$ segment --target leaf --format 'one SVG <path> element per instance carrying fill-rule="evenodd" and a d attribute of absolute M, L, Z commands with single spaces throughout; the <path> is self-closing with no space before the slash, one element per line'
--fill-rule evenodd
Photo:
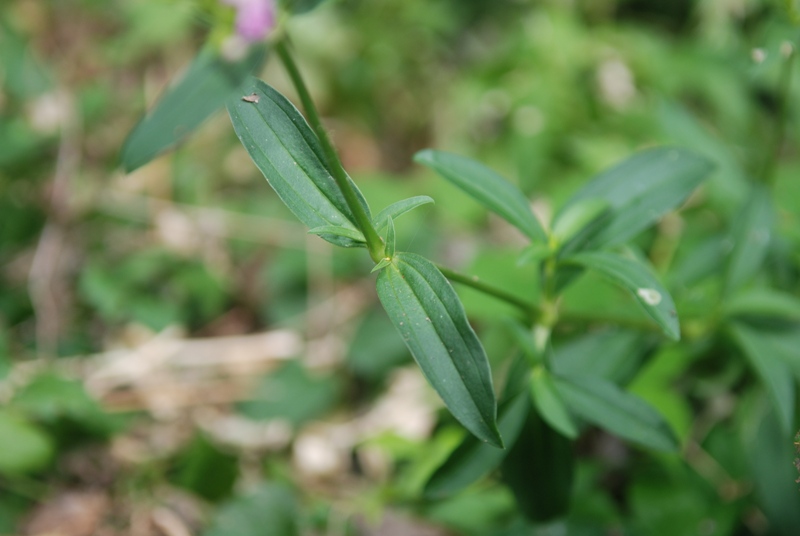
<path fill-rule="evenodd" d="M 579 202 L 591 198 L 605 199 L 613 209 L 613 219 L 591 239 L 587 247 L 592 248 L 622 244 L 660 219 L 663 215 L 679 206 L 714 168 L 710 161 L 687 150 L 676 148 L 656 148 L 643 151 L 595 177 L 571 198 L 555 218 L 557 222 Z"/>
<path fill-rule="evenodd" d="M 735 295 L 724 304 L 723 309 L 725 315 L 730 317 L 743 316 L 750 316 L 779 319 L 795 322 L 800 322 L 800 301 L 790 294 L 766 288 L 755 288 L 746 290 Z"/>
<path fill-rule="evenodd" d="M 395 229 L 393 220 L 390 216 L 387 221 L 388 221 L 388 226 L 386 235 L 385 254 L 386 257 L 392 259 L 395 253 L 395 246 L 396 240 Z"/>
<path fill-rule="evenodd" d="M 555 348 L 552 371 L 557 375 L 581 375 L 594 376 L 618 383 L 631 378 L 638 368 L 644 355 L 652 346 L 647 336 L 635 331 L 616 329 L 611 329 L 586 334 Z"/>
<path fill-rule="evenodd" d="M 456 419 L 478 438 L 502 449 L 502 440 L 497 429 L 496 416 L 496 403 L 488 360 L 483 347 L 469 324 L 459 299 L 447 280 L 429 260 L 411 253 L 396 253 L 391 264 L 379 273 L 377 283 L 378 296 L 384 308 L 429 382 L 438 393 Z"/>
<path fill-rule="evenodd" d="M 391 264 L 392 260 L 391 258 L 383 258 L 377 263 L 375 265 L 371 270 L 370 273 L 373 273 L 381 270 L 390 264 Z"/>
<path fill-rule="evenodd" d="M 324 235 L 329 235 L 347 238 L 355 242 L 359 242 L 363 243 L 366 241 L 361 231 L 351 228 L 336 226 L 321 226 L 309 230 L 307 234 L 313 234 L 321 236 Z"/>
<path fill-rule="evenodd" d="M 281 486 L 270 484 L 263 484 L 253 493 L 243 497 L 238 497 L 229 501 L 223 505 L 215 516 L 209 528 L 203 532 L 203 536 L 297 536 L 299 532 L 296 520 L 297 515 L 294 500 L 288 491 Z"/>
<path fill-rule="evenodd" d="M 728 264 L 725 279 L 725 287 L 727 291 L 734 290 L 751 278 L 758 272 L 766 256 L 771 239 L 775 218 L 774 206 L 769 191 L 760 184 L 754 184 L 746 202 L 735 218 L 732 230 L 733 249 Z"/>
<path fill-rule="evenodd" d="M 534 369 L 531 380 L 531 393 L 533 402 L 541 417 L 556 431 L 568 438 L 575 439 L 579 434 L 575 424 L 556 389 L 551 375 L 544 367 L 540 366 Z"/>
<path fill-rule="evenodd" d="M 489 168 L 473 160 L 453 154 L 428 149 L 418 152 L 414 157 L 415 162 L 428 166 L 490 210 L 494 212 L 516 227 L 533 241 L 546 242 L 547 236 L 541 225 L 531 211 L 528 199 L 517 187 Z"/>
<path fill-rule="evenodd" d="M 529 411 L 527 419 L 517 440 L 503 461 L 502 468 L 503 479 L 513 492 L 519 509 L 532 522 L 545 522 L 563 516 L 568 510 L 572 493 L 575 459 L 572 442 L 551 428 L 533 411 Z"/>
<path fill-rule="evenodd" d="M 0 409 L 0 436 L 3 444 L 0 450 L 0 474 L 7 475 L 14 475 L 26 473 L 43 468 L 50 460 L 54 452 L 54 447 L 49 437 L 35 425 L 9 411 Z"/>
<path fill-rule="evenodd" d="M 596 377 L 582 376 L 555 376 L 554 381 L 557 390 L 569 409 L 574 413 L 614 434 L 649 448 L 664 451 L 675 451 L 678 447 L 677 441 L 673 432 L 662 416 L 643 400 L 622 390 L 614 384 Z"/>
<path fill-rule="evenodd" d="M 296 15 L 303 14 L 316 8 L 326 0 L 280 0 L 280 4 L 285 7 L 286 10 Z"/>
<path fill-rule="evenodd" d="M 377 230 L 380 231 L 387 225 L 388 218 L 396 219 L 400 216 L 422 205 L 435 202 L 430 196 L 416 196 L 393 203 L 382 210 L 374 217 L 372 221 Z"/>
<path fill-rule="evenodd" d="M 521 266 L 538 263 L 547 258 L 551 255 L 551 250 L 548 244 L 542 243 L 533 243 L 523 249 L 516 262 L 517 266 Z"/>
<path fill-rule="evenodd" d="M 253 78 L 241 90 L 243 94 L 257 94 L 259 102 L 247 102 L 238 97 L 228 101 L 228 110 L 237 135 L 255 163 L 281 199 L 298 219 L 312 229 L 329 226 L 358 230 L 356 221 L 334 179 L 327 168 L 325 156 L 315 135 L 297 109 L 282 95 L 262 81 Z M 348 247 L 359 246 L 359 242 L 341 236 L 323 235 L 324 239 L 339 246 Z M 363 206 L 368 211 L 366 203 L 352 180 L 351 185 L 356 191 Z"/>
<path fill-rule="evenodd" d="M 129 172 L 140 167 L 183 139 L 216 111 L 221 108 L 232 95 L 243 94 L 239 88 L 246 82 L 248 75 L 262 64 L 266 56 L 266 46 L 256 46 L 242 61 L 230 62 L 220 57 L 215 51 L 208 49 L 200 52 L 181 79 L 168 88 L 150 113 L 142 119 L 129 135 L 123 147 L 121 158 L 124 169 Z"/>
<path fill-rule="evenodd" d="M 558 218 L 554 222 L 552 228 L 552 233 L 558 244 L 565 245 L 570 241 L 582 234 L 593 223 L 607 215 L 610 211 L 610 206 L 607 200 L 598 198 L 586 198 L 578 201 L 572 204 L 559 214 Z"/>
<path fill-rule="evenodd" d="M 495 448 L 469 435 L 463 441 L 429 479 L 425 487 L 425 496 L 433 499 L 450 496 L 460 491 L 487 474 L 500 464 L 509 451 Z M 529 408 L 528 394 L 520 393 L 501 404 L 498 410 L 498 427 L 505 442 L 510 445 L 514 443 L 521 429 Z"/>
<path fill-rule="evenodd" d="M 634 259 L 623 257 L 614 253 L 601 251 L 580 253 L 566 258 L 562 262 L 569 264 L 576 264 L 586 268 L 595 270 L 609 279 L 630 291 L 645 310 L 657 323 L 668 337 L 678 341 L 680 337 L 680 327 L 674 302 L 671 296 L 645 265 Z"/>
<path fill-rule="evenodd" d="M 759 377 L 773 402 L 780 425 L 785 435 L 791 432 L 793 423 L 795 405 L 795 382 L 788 363 L 798 351 L 796 346 L 790 349 L 783 348 L 768 336 L 740 323 L 734 323 L 730 328 L 731 335 Z M 788 352 L 788 359 L 782 359 L 781 354 Z"/>

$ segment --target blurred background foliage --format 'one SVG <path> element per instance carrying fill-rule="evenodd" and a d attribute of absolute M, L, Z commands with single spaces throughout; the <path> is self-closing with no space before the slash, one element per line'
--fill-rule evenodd
<path fill-rule="evenodd" d="M 534 300 L 536 274 L 514 264 L 521 237 L 454 188 L 412 163 L 414 151 L 432 146 L 476 157 L 514 180 L 546 216 L 592 175 L 643 147 L 665 143 L 687 146 L 714 159 L 718 171 L 682 211 L 639 238 L 678 302 L 685 339 L 673 345 L 633 330 L 646 318 L 631 300 L 600 281 L 585 277 L 566 293 L 564 311 L 581 321 L 557 334 L 564 360 L 580 358 L 586 334 L 610 343 L 608 371 L 664 413 L 686 446 L 680 455 L 652 455 L 598 432 L 584 435 L 569 520 L 534 528 L 517 515 L 510 491 L 484 482 L 449 500 L 419 500 L 426 480 L 463 434 L 425 385 L 376 300 L 365 259 L 307 235 L 266 185 L 220 112 L 183 146 L 128 175 L 119 170 L 119 151 L 129 131 L 208 39 L 230 24 L 231 13 L 210 0 L 5 0 L 0 12 L 0 534 L 122 535 L 377 534 L 796 534 L 800 507 L 789 441 L 781 441 L 768 399 L 734 344 L 711 329 L 725 293 L 716 251 L 748 195 L 748 184 L 768 167 L 777 117 L 787 114 L 787 137 L 773 174 L 778 234 L 754 283 L 798 298 L 800 271 L 800 153 L 797 149 L 800 82 L 791 86 L 788 110 L 780 110 L 781 44 L 798 41 L 791 2 L 764 0 L 496 0 L 333 0 L 289 22 L 301 65 L 349 171 L 375 208 L 411 195 L 430 194 L 437 205 L 412 212 L 397 226 L 399 249 L 418 251 Z M 515 311 L 468 289 L 458 290 L 497 370 L 514 349 L 505 319 Z M 275 61 L 268 61 L 261 77 L 292 97 L 287 78 Z M 797 309 L 788 301 L 789 340 L 797 342 Z M 604 328 L 614 318 L 623 335 Z"/>

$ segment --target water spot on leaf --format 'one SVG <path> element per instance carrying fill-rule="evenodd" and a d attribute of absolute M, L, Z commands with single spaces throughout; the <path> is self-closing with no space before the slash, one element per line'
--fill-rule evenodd
<path fill-rule="evenodd" d="M 639 288 L 636 292 L 639 297 L 646 303 L 649 305 L 654 306 L 658 305 L 662 301 L 662 297 L 661 293 L 654 289 L 646 288 Z"/>

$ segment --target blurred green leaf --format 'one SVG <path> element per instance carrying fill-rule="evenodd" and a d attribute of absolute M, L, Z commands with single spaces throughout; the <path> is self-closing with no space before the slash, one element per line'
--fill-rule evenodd
<path fill-rule="evenodd" d="M 731 317 L 741 316 L 780 319 L 795 322 L 800 322 L 800 300 L 790 294 L 767 288 L 756 288 L 745 290 L 735 295 L 723 304 L 724 315 Z"/>
<path fill-rule="evenodd" d="M 412 253 L 399 253 L 394 256 L 393 262 L 379 273 L 377 284 L 378 295 L 383 306 L 431 385 L 435 388 L 453 415 L 476 437 L 501 448 L 503 443 L 497 429 L 496 414 L 496 403 L 488 360 L 484 350 L 468 321 L 458 297 L 446 279 L 430 261 Z"/>
<path fill-rule="evenodd" d="M 389 218 L 396 219 L 400 216 L 424 204 L 434 203 L 434 200 L 428 196 L 416 196 L 411 198 L 406 199 L 393 203 L 380 211 L 372 220 L 374 226 L 379 232 L 386 226 Z"/>
<path fill-rule="evenodd" d="M 358 226 L 343 196 L 326 166 L 326 159 L 317 138 L 300 113 L 284 96 L 260 80 L 251 78 L 241 91 L 245 95 L 257 95 L 257 101 L 249 102 L 237 97 L 228 101 L 228 110 L 237 135 L 255 163 L 281 199 L 298 219 L 311 229 L 328 226 L 343 227 L 357 231 Z M 331 235 L 322 235 L 328 242 L 345 247 L 356 247 L 359 243 L 349 238 Z M 351 185 L 356 191 L 362 204 L 369 214 L 366 203 L 352 180 Z"/>
<path fill-rule="evenodd" d="M 239 474 L 239 461 L 237 456 L 224 452 L 210 442 L 203 436 L 198 434 L 184 451 L 180 453 L 176 461 L 176 474 L 173 480 L 175 484 L 187 489 L 209 501 L 218 501 L 227 497 L 232 493 L 233 487 Z"/>
<path fill-rule="evenodd" d="M 100 435 L 107 435 L 117 430 L 118 425 L 112 417 L 105 412 L 100 404 L 88 394 L 80 382 L 61 377 L 53 373 L 44 373 L 36 377 L 26 385 L 18 390 L 12 400 L 13 407 L 23 411 L 26 415 L 51 424 L 61 418 L 68 418 L 79 424 L 87 430 Z"/>
<path fill-rule="evenodd" d="M 55 452 L 50 438 L 38 427 L 15 413 L 4 409 L 0 409 L 0 438 L 2 438 L 2 448 L 0 448 L 0 474 L 11 475 L 26 473 L 40 469 L 47 465 Z"/>
<path fill-rule="evenodd" d="M 713 168 L 709 161 L 686 150 L 677 148 L 656 148 L 643 151 L 595 177 L 573 196 L 556 216 L 556 222 L 577 203 L 590 198 L 605 199 L 613 209 L 612 221 L 591 238 L 589 248 L 622 244 L 657 221 L 668 212 L 678 207 L 704 179 Z"/>
<path fill-rule="evenodd" d="M 531 378 L 531 394 L 534 405 L 542 419 L 556 431 L 570 439 L 576 439 L 579 434 L 577 427 L 569 413 L 555 386 L 552 375 L 543 367 L 539 366 L 534 369 Z"/>
<path fill-rule="evenodd" d="M 247 401 L 240 403 L 239 408 L 242 414 L 255 420 L 284 419 L 297 426 L 325 414 L 335 406 L 340 390 L 340 385 L 333 376 L 314 376 L 306 370 L 300 362 L 292 360 L 286 363 L 279 369 L 264 376 L 258 386 Z"/>
<path fill-rule="evenodd" d="M 376 310 L 370 310 L 365 315 L 354 336 L 346 361 L 356 374 L 366 379 L 371 387 L 384 377 L 394 368 L 402 364 L 410 363 L 410 357 L 407 349 L 400 338 L 396 336 L 396 331 L 387 317 Z"/>
<path fill-rule="evenodd" d="M 230 62 L 220 57 L 217 52 L 209 49 L 200 52 L 181 79 L 168 88 L 153 110 L 141 120 L 129 135 L 122 150 L 122 165 L 128 173 L 142 166 L 187 136 L 212 114 L 223 106 L 232 95 L 242 93 L 240 87 L 244 84 L 249 74 L 259 67 L 264 60 L 266 49 L 259 46 L 253 48 L 245 58 L 239 61 Z"/>
<path fill-rule="evenodd" d="M 529 411 L 528 417 L 516 442 L 503 461 L 502 468 L 503 481 L 512 489 L 519 509 L 529 520 L 536 522 L 549 521 L 564 515 L 569 507 L 572 491 L 575 460 L 572 442 L 548 426 L 534 411 Z"/>
<path fill-rule="evenodd" d="M 552 367 L 555 374 L 568 376 L 573 375 L 581 375 L 594 376 L 617 383 L 629 380 L 639 366 L 644 355 L 653 345 L 644 334 L 634 331 L 618 329 L 609 329 L 601 331 L 590 332 L 554 348 L 555 357 L 552 362 Z"/>
<path fill-rule="evenodd" d="M 614 253 L 597 251 L 581 253 L 566 258 L 561 261 L 567 264 L 576 264 L 594 270 L 633 293 L 636 299 L 644 309 L 657 323 L 668 337 L 676 340 L 680 339 L 680 327 L 674 302 L 671 296 L 651 272 L 649 268 L 632 258 L 626 258 Z"/>
<path fill-rule="evenodd" d="M 649 448 L 664 451 L 675 451 L 679 447 L 674 434 L 662 417 L 648 404 L 639 398 L 624 391 L 611 382 L 590 376 L 564 376 L 553 378 L 556 388 L 569 409 L 579 416 L 614 434 Z"/>
<path fill-rule="evenodd" d="M 479 440 L 474 436 L 469 434 L 429 479 L 425 487 L 425 495 L 430 498 L 440 498 L 455 494 L 487 474 L 500 464 L 509 451 L 495 448 Z M 506 444 L 510 446 L 514 444 L 525 420 L 530 405 L 527 393 L 520 393 L 498 406 L 498 428 Z"/>
<path fill-rule="evenodd" d="M 316 8 L 327 0 L 279 0 L 281 5 L 288 11 L 294 14 L 303 14 Z"/>
<path fill-rule="evenodd" d="M 798 348 L 795 344 L 790 348 L 785 348 L 775 342 L 772 337 L 740 323 L 734 323 L 729 328 L 734 340 L 741 349 L 747 359 L 761 380 L 774 406 L 780 426 L 785 434 L 789 434 L 793 429 L 795 406 L 795 380 L 792 375 L 789 363 L 798 360 L 797 355 Z"/>
<path fill-rule="evenodd" d="M 202 533 L 205 536 L 295 536 L 299 534 L 295 502 L 289 491 L 283 487 L 273 484 L 263 484 L 250 494 L 232 499 L 223 505 L 214 517 L 209 528 Z"/>
<path fill-rule="evenodd" d="M 529 201 L 520 190 L 497 173 L 480 163 L 468 158 L 444 152 L 427 149 L 416 154 L 414 160 L 435 170 L 443 177 L 468 194 L 489 210 L 494 212 L 516 227 L 532 240 L 546 243 L 547 237 L 541 225 L 531 211 Z"/>
<path fill-rule="evenodd" d="M 736 289 L 755 275 L 759 270 L 767 254 L 769 245 L 772 237 L 774 223 L 776 218 L 775 211 L 770 192 L 763 186 L 755 183 L 742 209 L 738 211 L 732 226 L 732 233 L 733 249 L 731 253 L 725 276 L 725 287 L 729 292 Z"/>

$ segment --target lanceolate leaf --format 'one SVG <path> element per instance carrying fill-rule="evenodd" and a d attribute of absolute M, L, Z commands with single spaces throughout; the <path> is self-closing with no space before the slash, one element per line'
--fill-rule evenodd
<path fill-rule="evenodd" d="M 546 235 L 541 225 L 531 211 L 527 198 L 517 187 L 489 168 L 473 160 L 453 154 L 427 149 L 416 154 L 414 160 L 435 170 L 443 177 L 461 189 L 480 203 L 503 218 L 516 227 L 532 240 L 543 242 L 547 240 Z"/>
<path fill-rule="evenodd" d="M 162 152 L 183 139 L 216 111 L 223 107 L 227 99 L 239 92 L 250 73 L 260 66 L 266 55 L 266 47 L 258 46 L 244 59 L 234 62 L 225 60 L 212 50 L 204 50 L 198 55 L 182 78 L 166 91 L 154 108 L 134 129 L 129 135 L 122 150 L 122 164 L 126 171 L 131 171 L 147 163 Z"/>
<path fill-rule="evenodd" d="M 535 411 L 531 410 L 517 440 L 503 461 L 502 468 L 503 479 L 513 492 L 520 511 L 530 520 L 536 522 L 546 522 L 564 515 L 569 507 L 572 490 L 575 461 L 572 442 L 552 429 L 539 417 Z"/>
<path fill-rule="evenodd" d="M 641 152 L 594 178 L 570 199 L 557 217 L 556 222 L 577 203 L 588 198 L 599 198 L 608 201 L 614 213 L 610 223 L 592 237 L 587 247 L 594 248 L 623 243 L 651 225 L 668 212 L 679 206 L 714 168 L 710 161 L 684 149 L 674 148 L 656 148 Z"/>
<path fill-rule="evenodd" d="M 357 230 L 355 220 L 333 178 L 327 168 L 324 154 L 315 135 L 297 109 L 282 95 L 260 80 L 252 79 L 242 88 L 241 95 L 258 97 L 243 100 L 240 95 L 228 101 L 228 110 L 237 135 L 258 167 L 279 196 L 297 218 L 312 229 L 325 226 L 341 227 Z M 328 234 L 321 237 L 332 243 L 347 247 L 359 245 L 357 241 L 345 237 Z M 365 209 L 366 203 L 358 190 L 351 181 Z"/>
<path fill-rule="evenodd" d="M 735 317 L 739 316 L 768 318 L 790 322 L 800 322 L 800 299 L 794 297 L 793 295 L 765 288 L 759 288 L 746 290 L 734 296 L 725 303 L 723 309 L 726 316 Z"/>
<path fill-rule="evenodd" d="M 534 369 L 531 379 L 531 393 L 534 405 L 542 418 L 554 429 L 566 437 L 574 440 L 578 435 L 578 430 L 554 385 L 552 377 L 544 367 L 540 366 Z"/>
<path fill-rule="evenodd" d="M 389 218 L 395 220 L 400 216 L 422 205 L 430 203 L 434 203 L 434 200 L 428 196 L 417 196 L 406 199 L 393 203 L 382 210 L 373 218 L 373 224 L 379 232 L 386 226 Z"/>
<path fill-rule="evenodd" d="M 615 384 L 595 377 L 581 376 L 553 377 L 556 388 L 569 409 L 577 415 L 621 437 L 650 448 L 666 451 L 674 451 L 678 447 L 676 438 L 669 426 L 659 413 L 643 400 L 618 388 Z"/>
<path fill-rule="evenodd" d="M 480 439 L 498 447 L 503 447 L 496 421 L 496 403 L 487 356 L 469 323 L 457 295 L 446 279 L 430 261 L 412 253 L 397 253 L 390 264 L 378 274 L 377 288 L 380 301 L 429 382 L 439 394 L 453 415 L 471 432 Z"/>
<path fill-rule="evenodd" d="M 351 228 L 335 226 L 321 226 L 309 230 L 308 233 L 321 236 L 330 235 L 347 238 L 356 242 L 364 243 L 365 239 L 363 235 L 360 231 Z"/>
<path fill-rule="evenodd" d="M 795 381 L 791 373 L 790 362 L 797 359 L 797 346 L 788 349 L 774 342 L 770 336 L 762 333 L 739 323 L 735 323 L 730 329 L 731 334 L 760 378 L 773 402 L 783 432 L 788 434 L 792 429 L 795 404 Z"/>
<path fill-rule="evenodd" d="M 725 283 L 727 290 L 734 290 L 756 274 L 765 258 L 771 238 L 775 217 L 774 208 L 769 191 L 760 184 L 754 184 L 751 192 L 744 206 L 735 219 L 732 236 L 733 246 L 727 270 Z"/>
<path fill-rule="evenodd" d="M 667 336 L 678 341 L 680 337 L 680 327 L 673 299 L 667 291 L 646 266 L 634 259 L 624 257 L 614 253 L 602 251 L 586 252 L 568 257 L 562 261 L 566 264 L 575 264 L 597 271 L 611 280 L 632 292 L 634 296 L 644 309 L 658 324 Z"/>
<path fill-rule="evenodd" d="M 495 448 L 469 435 L 450 456 L 443 465 L 438 468 L 425 486 L 425 495 L 431 498 L 440 498 L 454 494 L 463 489 L 487 474 L 500 464 L 508 451 Z M 498 426 L 504 440 L 509 445 L 513 444 L 519 433 L 529 408 L 529 403 L 527 393 L 519 393 L 514 397 L 501 404 L 498 410 Z"/>

